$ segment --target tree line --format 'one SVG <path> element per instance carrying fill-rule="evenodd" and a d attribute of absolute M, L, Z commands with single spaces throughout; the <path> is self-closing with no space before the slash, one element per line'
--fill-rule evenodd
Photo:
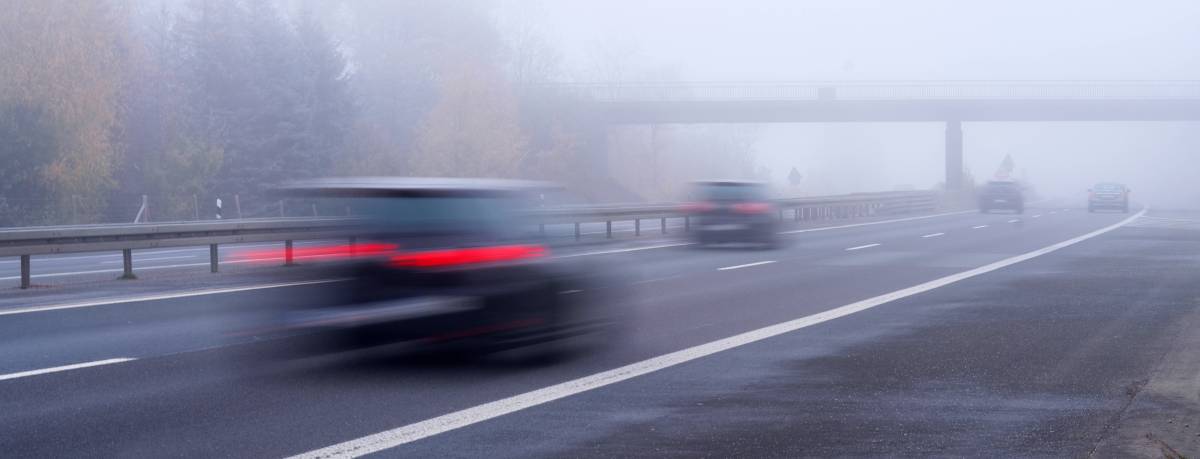
<path fill-rule="evenodd" d="M 148 194 L 156 220 L 191 219 L 195 213 L 210 214 L 213 198 L 239 196 L 247 215 L 267 215 L 269 187 L 282 181 L 332 175 L 406 175 L 516 177 L 559 180 L 598 200 L 658 199 L 662 194 L 658 174 L 650 179 L 642 172 L 664 160 L 643 155 L 600 164 L 606 149 L 631 143 L 619 134 L 615 140 L 570 97 L 538 84 L 560 78 L 563 72 L 557 52 L 534 31 L 498 24 L 490 3 L 480 0 L 423 1 L 419 0 L 161 0 L 0 0 L 0 150 L 0 226 L 129 220 Z M 710 169 L 727 170 L 726 162 L 746 170 L 745 159 L 724 150 Z M 679 155 L 681 164 L 697 161 L 695 155 Z"/>

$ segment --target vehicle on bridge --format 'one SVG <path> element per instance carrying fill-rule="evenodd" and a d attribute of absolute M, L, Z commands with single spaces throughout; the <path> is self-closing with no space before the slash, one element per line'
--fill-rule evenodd
<path fill-rule="evenodd" d="M 1129 190 L 1125 185 L 1117 183 L 1099 183 L 1089 189 L 1088 208 L 1089 213 L 1101 209 L 1108 209 L 1119 210 L 1126 213 L 1129 212 Z"/>
<path fill-rule="evenodd" d="M 336 343 L 362 347 L 410 340 L 430 345 L 429 349 L 483 353 L 536 345 L 537 355 L 561 355 L 590 340 L 576 338 L 617 330 L 624 317 L 616 272 L 591 257 L 556 257 L 528 213 L 539 206 L 543 194 L 558 186 L 545 183 L 501 180 L 396 178 L 392 179 L 326 179 L 285 186 L 287 196 L 332 201 L 347 208 L 357 221 L 349 234 L 358 239 L 352 246 L 325 248 L 321 253 L 334 255 L 323 260 L 324 276 L 348 280 L 329 284 L 331 300 L 327 306 L 284 313 L 285 328 L 330 331 Z"/>
<path fill-rule="evenodd" d="M 693 238 L 701 245 L 724 243 L 751 243 L 766 248 L 776 248 L 779 244 L 776 215 L 777 209 L 770 199 L 767 185 L 759 182 L 727 180 L 695 182 L 692 196 L 694 200 L 684 207 L 694 225 Z"/>
<path fill-rule="evenodd" d="M 1011 210 L 1017 213 L 1023 213 L 1025 201 L 1024 191 L 1020 183 L 1013 181 L 998 181 L 988 181 L 979 191 L 979 209 L 981 213 L 989 213 L 993 210 L 1000 209 Z"/>

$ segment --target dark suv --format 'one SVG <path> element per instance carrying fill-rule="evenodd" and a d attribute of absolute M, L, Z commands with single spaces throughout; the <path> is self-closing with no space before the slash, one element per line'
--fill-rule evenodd
<path fill-rule="evenodd" d="M 345 210 L 355 217 L 355 225 L 345 233 L 356 241 L 348 247 L 305 248 L 323 254 L 322 277 L 346 280 L 328 284 L 330 301 L 325 306 L 286 312 L 284 321 L 287 328 L 321 331 L 338 338 L 332 342 L 362 346 L 414 340 L 459 350 L 480 351 L 501 350 L 537 344 L 543 349 L 561 349 L 562 340 L 613 328 L 625 316 L 617 311 L 625 302 L 613 297 L 625 289 L 610 270 L 591 257 L 560 257 L 541 235 L 529 212 L 536 211 L 539 195 L 548 188 L 545 184 L 517 181 L 409 178 L 322 180 L 285 186 L 284 194 L 299 199 L 310 199 Z"/>
<path fill-rule="evenodd" d="M 693 201 L 685 206 L 685 210 L 692 222 L 694 237 L 698 243 L 703 245 L 719 243 L 751 243 L 770 248 L 778 246 L 776 207 L 769 199 L 767 186 L 761 183 L 742 181 L 707 181 L 694 183 Z"/>
<path fill-rule="evenodd" d="M 1025 201 L 1022 188 L 1019 183 L 1011 181 L 988 181 L 979 192 L 979 208 L 981 213 L 988 213 L 995 209 L 1003 209 L 1015 211 L 1017 213 L 1023 213 Z"/>
<path fill-rule="evenodd" d="M 1088 209 L 1089 212 L 1094 212 L 1099 209 L 1110 209 L 1119 210 L 1126 213 L 1129 213 L 1129 190 L 1126 186 L 1116 183 L 1099 183 L 1089 190 Z"/>

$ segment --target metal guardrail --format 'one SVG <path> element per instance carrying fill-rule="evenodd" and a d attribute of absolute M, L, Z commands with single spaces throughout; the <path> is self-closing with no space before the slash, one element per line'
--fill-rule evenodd
<path fill-rule="evenodd" d="M 869 81 L 755 82 L 567 83 L 544 86 L 575 96 L 601 102 L 770 101 L 847 100 L 1146 100 L 1200 99 L 1200 81 L 1181 80 L 1173 81 L 1051 81 Z"/>
<path fill-rule="evenodd" d="M 281 241 L 285 243 L 285 265 L 293 262 L 293 241 L 347 237 L 346 227 L 354 220 L 343 218 L 277 218 L 198 222 L 64 226 L 0 229 L 0 257 L 20 256 L 21 288 L 29 288 L 31 284 L 31 255 L 89 252 L 121 251 L 123 255 L 123 278 L 134 279 L 132 250 L 137 249 L 207 245 L 210 250 L 210 272 L 218 272 L 219 260 L 218 245 L 233 243 Z M 839 196 L 784 199 L 776 200 L 779 221 L 798 221 L 838 218 L 849 218 L 931 211 L 938 207 L 938 193 L 914 191 L 907 192 L 865 193 Z M 662 234 L 667 233 L 667 218 L 683 219 L 685 232 L 690 228 L 690 216 L 677 204 L 641 204 L 635 205 L 565 207 L 539 210 L 530 216 L 544 229 L 549 224 L 573 224 L 575 240 L 581 239 L 581 223 L 606 222 L 606 237 L 611 238 L 613 221 L 634 221 L 635 235 L 640 235 L 642 220 L 660 220 Z"/>

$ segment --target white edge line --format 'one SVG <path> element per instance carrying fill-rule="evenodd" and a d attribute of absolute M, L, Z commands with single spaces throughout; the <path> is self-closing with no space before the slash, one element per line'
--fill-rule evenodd
<path fill-rule="evenodd" d="M 839 229 L 900 222 L 917 220 L 976 212 L 972 210 L 966 211 L 961 211 L 944 213 L 920 216 L 871 222 L 833 226 L 793 230 L 780 232 L 779 234 L 792 234 Z"/>
<path fill-rule="evenodd" d="M 8 380 L 44 374 L 85 368 L 111 364 L 121 363 L 136 360 L 135 358 L 113 358 L 104 360 L 60 366 L 56 367 L 40 369 L 0 375 L 0 381 Z"/>
<path fill-rule="evenodd" d="M 874 247 L 882 245 L 878 243 L 871 243 L 873 244 L 869 244 L 858 246 L 852 247 L 844 249 L 846 251 L 852 251 L 864 249 Z"/>
<path fill-rule="evenodd" d="M 144 295 L 83 301 L 78 302 L 0 310 L 0 316 L 70 309 L 84 308 L 127 303 L 201 296 L 276 288 L 337 282 L 344 279 L 324 279 L 318 280 L 279 283 L 234 287 L 216 288 Z"/>
<path fill-rule="evenodd" d="M 749 267 L 763 265 L 767 264 L 776 263 L 776 260 L 769 260 L 767 261 L 763 261 L 745 264 L 739 265 L 729 266 L 723 267 L 716 269 L 719 271 L 731 270 Z"/>
<path fill-rule="evenodd" d="M 561 255 L 556 256 L 553 258 L 568 258 L 586 256 L 591 256 L 609 254 L 632 252 L 646 250 L 665 248 L 692 245 L 692 243 L 670 243 L 651 246 L 596 251 L 590 252 Z"/>
<path fill-rule="evenodd" d="M 167 260 L 196 258 L 196 255 L 175 256 L 159 257 L 150 258 L 134 259 L 133 262 L 136 263 L 142 263 L 146 262 Z M 124 260 L 109 260 L 101 262 L 103 264 L 109 264 L 122 263 Z"/>
<path fill-rule="evenodd" d="M 1136 215 L 1104 228 L 1036 250 L 920 284 L 811 315 L 765 327 L 605 371 L 399 427 L 297 455 L 292 458 L 332 458 L 357 457 L 391 448 L 577 394 L 613 384 L 700 358 L 835 319 L 977 276 L 1056 251 L 1113 230 L 1128 223 L 1146 211 L 1142 210 Z"/>

